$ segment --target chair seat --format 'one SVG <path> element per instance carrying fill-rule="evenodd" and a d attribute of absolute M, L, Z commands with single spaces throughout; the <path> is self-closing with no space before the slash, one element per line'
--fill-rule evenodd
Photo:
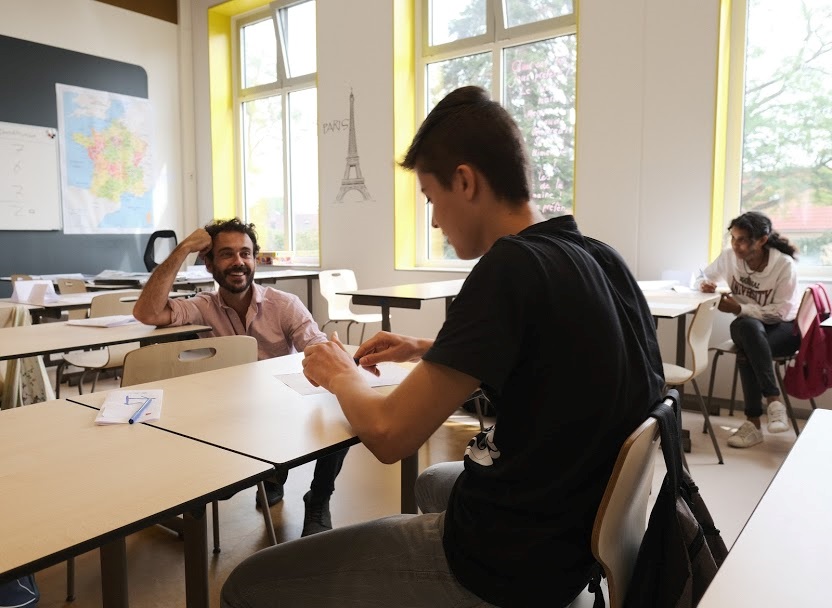
<path fill-rule="evenodd" d="M 64 361 L 67 365 L 71 365 L 76 367 L 93 368 L 101 368 L 105 366 L 109 360 L 109 352 L 105 349 L 88 351 L 76 351 L 63 354 Z"/>
<path fill-rule="evenodd" d="M 335 321 L 353 321 L 359 323 L 380 323 L 382 320 L 382 314 L 378 313 L 368 313 L 364 314 L 356 313 L 349 313 L 351 314 L 337 315 L 339 314 L 330 315 L 330 320 Z"/>
<path fill-rule="evenodd" d="M 102 349 L 87 351 L 74 351 L 63 355 L 64 362 L 69 365 L 91 369 L 104 369 L 118 367 L 122 367 L 125 355 L 141 345 L 137 342 L 113 345 Z"/>
<path fill-rule="evenodd" d="M 678 386 L 683 384 L 692 378 L 693 374 L 692 370 L 673 364 L 667 363 L 663 363 L 663 368 L 666 384 L 670 386 Z"/>
<path fill-rule="evenodd" d="M 717 351 L 724 353 L 730 353 L 735 354 L 739 352 L 739 350 L 733 340 L 729 339 L 715 346 L 710 347 L 710 350 Z"/>

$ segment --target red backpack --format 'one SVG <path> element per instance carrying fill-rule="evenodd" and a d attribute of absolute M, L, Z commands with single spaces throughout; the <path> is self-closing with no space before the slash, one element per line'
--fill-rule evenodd
<path fill-rule="evenodd" d="M 821 327 L 820 323 L 830 316 L 830 298 L 824 286 L 818 283 L 807 288 L 798 311 L 794 330 L 802 337 L 798 352 L 788 365 L 784 378 L 784 384 L 787 394 L 800 399 L 810 399 L 823 394 L 832 384 L 832 330 Z"/>

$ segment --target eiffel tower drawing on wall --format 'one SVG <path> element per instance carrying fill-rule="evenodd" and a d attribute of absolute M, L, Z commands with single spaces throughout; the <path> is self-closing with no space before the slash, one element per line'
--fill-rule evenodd
<path fill-rule="evenodd" d="M 372 200 L 370 194 L 365 185 L 363 176 L 360 169 L 355 130 L 354 111 L 354 96 L 351 89 L 350 96 L 349 136 L 346 166 L 340 189 L 335 202 L 342 203 L 346 194 L 353 190 L 359 192 L 364 200 Z"/>

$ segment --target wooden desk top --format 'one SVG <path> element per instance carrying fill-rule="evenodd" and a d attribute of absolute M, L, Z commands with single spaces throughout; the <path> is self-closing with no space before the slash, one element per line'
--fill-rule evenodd
<path fill-rule="evenodd" d="M 103 295 L 94 291 L 68 294 L 58 296 L 57 300 L 40 304 L 31 304 L 15 302 L 10 298 L 0 298 L 0 303 L 15 305 L 22 305 L 28 308 L 68 310 L 83 308 L 89 308 L 94 297 Z M 179 291 L 169 292 L 169 297 L 173 298 L 188 297 L 194 295 L 193 292 Z M 117 289 L 108 289 L 108 294 L 136 292 L 136 289 L 127 289 L 120 287 Z M 132 296 L 129 298 L 124 298 L 123 301 L 137 300 L 139 296 Z"/>
<path fill-rule="evenodd" d="M 458 294 L 465 279 L 452 280 L 410 284 L 339 292 L 342 295 L 361 296 L 364 301 L 369 298 L 384 299 L 396 299 L 427 300 L 454 297 Z"/>
<path fill-rule="evenodd" d="M 302 396 L 284 384 L 276 375 L 301 372 L 302 353 L 135 386 L 138 388 L 163 388 L 163 407 L 161 419 L 149 424 L 277 465 L 294 466 L 316 459 L 318 454 L 358 442 L 334 395 L 327 393 Z M 99 408 L 107 394 L 102 392 L 70 397 L 72 401 Z"/>
<path fill-rule="evenodd" d="M 676 318 L 694 312 L 702 302 L 711 300 L 719 297 L 719 294 L 696 292 L 677 292 L 670 290 L 663 290 L 661 291 L 645 291 L 643 292 L 651 311 L 651 315 L 658 318 Z"/>
<path fill-rule="evenodd" d="M 95 411 L 63 400 L 55 400 L 0 412 L 0 453 L 2 488 L 0 495 L 0 572 L 10 578 L 38 570 L 169 517 L 206 503 L 218 495 L 248 487 L 272 470 L 268 464 L 140 424 L 101 426 L 94 425 Z"/>
<path fill-rule="evenodd" d="M 5 328 L 0 329 L 0 360 L 62 352 L 83 348 L 96 347 L 147 340 L 156 340 L 160 338 L 210 330 L 210 327 L 202 325 L 189 325 L 177 327 L 158 327 L 141 324 L 133 324 L 107 328 L 73 325 L 63 322 L 57 322 Z"/>
<path fill-rule="evenodd" d="M 832 485 L 828 482 L 832 475 L 832 411 L 819 409 L 813 411 L 806 425 L 731 549 L 728 556 L 699 604 L 699 608 L 732 608 L 739 606 L 823 606 L 829 599 L 829 548 L 832 543 Z"/>

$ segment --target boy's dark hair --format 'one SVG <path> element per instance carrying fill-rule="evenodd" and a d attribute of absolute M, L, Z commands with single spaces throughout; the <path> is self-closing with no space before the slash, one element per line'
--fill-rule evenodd
<path fill-rule="evenodd" d="M 733 219 L 730 223 L 728 229 L 737 228 L 747 231 L 753 240 L 757 240 L 768 235 L 768 239 L 763 248 L 774 248 L 791 257 L 796 258 L 797 248 L 793 245 L 784 237 L 774 230 L 770 219 L 762 213 L 754 211 L 749 211 Z"/>
<path fill-rule="evenodd" d="M 214 220 L 204 227 L 213 240 L 218 233 L 232 231 L 247 234 L 251 239 L 253 246 L 253 254 L 256 256 L 260 248 L 257 242 L 257 234 L 253 223 L 245 224 L 237 217 L 226 220 Z M 204 257 L 213 262 L 213 248 Z"/>
<path fill-rule="evenodd" d="M 500 104 L 489 99 L 485 90 L 476 86 L 467 86 L 455 90 L 442 99 L 427 116 L 416 134 L 400 166 L 409 170 L 417 169 L 432 174 L 444 188 L 450 189 L 454 172 L 460 164 L 469 164 L 481 172 L 497 196 L 512 203 L 524 203 L 530 200 L 530 166 L 523 138 L 515 122 Z"/>

